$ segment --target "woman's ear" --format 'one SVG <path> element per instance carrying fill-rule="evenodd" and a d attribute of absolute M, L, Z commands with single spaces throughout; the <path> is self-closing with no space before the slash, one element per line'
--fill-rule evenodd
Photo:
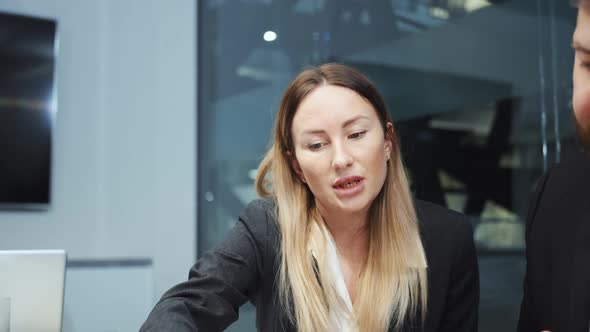
<path fill-rule="evenodd" d="M 385 135 L 389 140 L 393 140 L 395 134 L 394 133 L 394 128 L 392 123 L 391 122 L 387 122 L 385 129 Z"/>
<path fill-rule="evenodd" d="M 385 139 L 385 147 L 386 159 L 388 160 L 390 159 L 393 148 L 394 129 L 392 123 L 388 122 L 386 126 Z"/>
<path fill-rule="evenodd" d="M 291 166 L 292 167 L 294 171 L 303 183 L 306 183 L 305 178 L 302 171 L 300 166 L 296 158 L 291 152 L 292 151 L 287 151 L 287 154 L 289 158 Z"/>

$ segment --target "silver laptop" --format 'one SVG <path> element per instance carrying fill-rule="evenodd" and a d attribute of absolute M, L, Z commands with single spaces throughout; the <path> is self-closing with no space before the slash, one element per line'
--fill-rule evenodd
<path fill-rule="evenodd" d="M 64 250 L 22 250 L 14 251 L 0 251 L 0 298 L 10 298 L 10 332 L 61 332 L 62 323 L 65 275 L 66 254 Z"/>

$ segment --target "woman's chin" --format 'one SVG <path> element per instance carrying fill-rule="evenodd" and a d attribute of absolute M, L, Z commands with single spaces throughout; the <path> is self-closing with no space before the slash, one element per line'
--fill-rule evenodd
<path fill-rule="evenodd" d="M 345 201 L 340 201 L 339 208 L 342 212 L 344 212 L 348 214 L 363 214 L 367 212 L 371 204 L 371 202 L 366 199 L 355 199 L 351 200 Z"/>

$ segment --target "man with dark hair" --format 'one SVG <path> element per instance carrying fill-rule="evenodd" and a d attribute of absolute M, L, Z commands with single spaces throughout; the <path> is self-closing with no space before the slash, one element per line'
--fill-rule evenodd
<path fill-rule="evenodd" d="M 571 0 L 572 5 L 579 8 L 580 4 L 586 5 L 590 4 L 590 0 Z"/>
<path fill-rule="evenodd" d="M 527 245 L 526 252 L 527 264 L 523 297 L 518 328 L 519 332 L 537 332 L 541 331 L 564 332 L 588 332 L 590 323 L 590 84 L 590 0 L 577 0 L 572 2 L 578 9 L 576 29 L 573 36 L 573 46 L 575 53 L 573 73 L 573 116 L 578 137 L 586 150 L 553 168 L 541 178 L 532 197 L 527 217 L 526 241 Z"/>

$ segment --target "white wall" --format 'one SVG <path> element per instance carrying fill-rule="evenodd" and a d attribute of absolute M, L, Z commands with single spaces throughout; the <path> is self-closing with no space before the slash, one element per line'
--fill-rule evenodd
<path fill-rule="evenodd" d="M 0 249 L 65 248 L 72 259 L 152 258 L 154 263 L 155 295 L 159 295 L 173 284 L 186 278 L 188 269 L 195 259 L 196 234 L 196 3 L 191 0 L 112 0 L 90 1 L 66 0 L 13 0 L 0 2 L 0 11 L 57 19 L 60 49 L 57 61 L 58 105 L 54 140 L 51 209 L 44 212 L 0 211 Z"/>

